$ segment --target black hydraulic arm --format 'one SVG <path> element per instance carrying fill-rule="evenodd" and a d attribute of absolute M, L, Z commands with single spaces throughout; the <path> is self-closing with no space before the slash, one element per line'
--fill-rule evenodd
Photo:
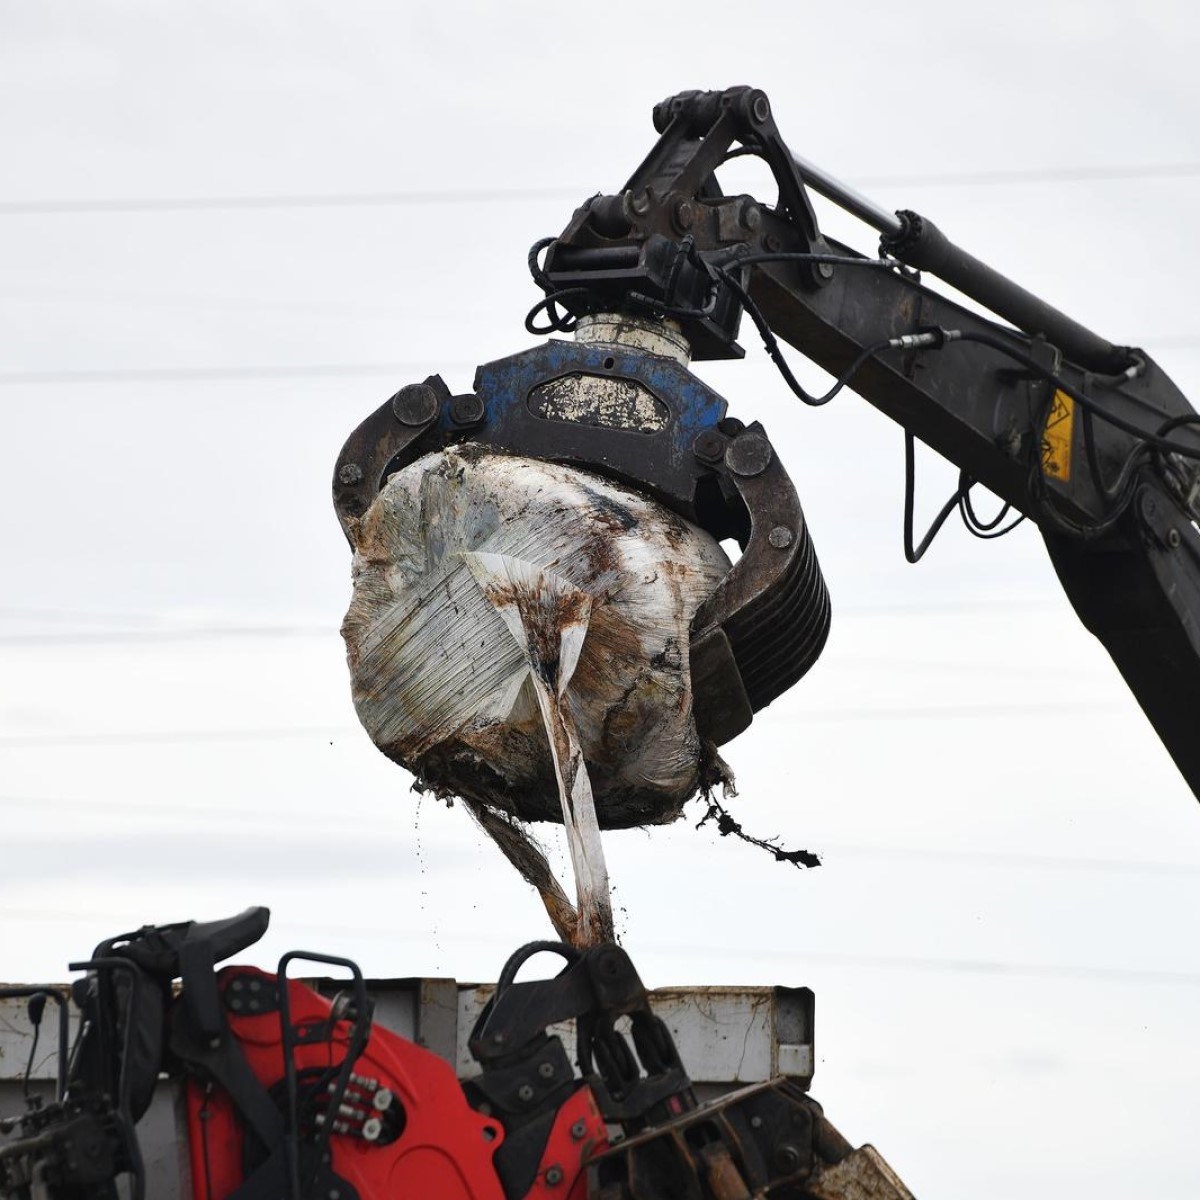
<path fill-rule="evenodd" d="M 575 315 L 608 307 L 646 311 L 678 321 L 700 359 L 741 355 L 735 339 L 743 310 L 753 318 L 769 347 L 775 334 L 836 376 L 876 407 L 961 469 L 964 482 L 983 485 L 1038 525 L 1060 580 L 1082 621 L 1104 644 L 1191 787 L 1200 797 L 1200 428 L 1194 409 L 1162 370 L 1142 351 L 1111 344 L 955 246 L 931 222 L 912 212 L 888 213 L 791 154 L 780 137 L 764 93 L 736 87 L 725 92 L 682 93 L 654 109 L 659 142 L 618 196 L 594 198 L 581 208 L 547 254 L 542 282 Z M 806 194 L 807 184 L 877 227 L 883 235 L 879 257 L 868 258 L 821 235 Z M 752 153 L 769 163 L 780 190 L 775 204 L 722 193 L 714 173 L 726 157 Z M 921 272 L 939 277 L 1004 321 L 1005 325 L 943 297 L 924 283 Z"/>

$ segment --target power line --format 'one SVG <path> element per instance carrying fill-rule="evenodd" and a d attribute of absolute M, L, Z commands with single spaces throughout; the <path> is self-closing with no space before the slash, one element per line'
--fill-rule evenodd
<path fill-rule="evenodd" d="M 274 741 L 310 738 L 319 739 L 346 736 L 359 732 L 358 727 L 291 726 L 260 728 L 238 728 L 222 730 L 178 730 L 59 734 L 11 735 L 0 736 L 0 748 L 25 748 L 120 745 Z"/>
<path fill-rule="evenodd" d="M 1003 975 L 1107 983 L 1147 983 L 1180 986 L 1200 986 L 1200 973 L 1161 970 L 1080 965 L 1024 963 L 992 960 L 863 954 L 847 952 L 808 951 L 799 947 L 789 946 L 789 969 L 803 968 L 806 963 L 891 970 L 948 972 L 960 974 Z M 649 944 L 644 948 L 712 955 L 718 950 L 723 957 L 755 957 L 759 954 L 778 953 L 777 949 L 759 951 L 756 947 L 742 944 L 736 947 L 690 946 L 673 943 L 669 945 Z"/>
<path fill-rule="evenodd" d="M 986 704 L 963 706 L 904 706 L 801 711 L 791 715 L 789 720 L 806 724 L 853 723 L 872 720 L 992 719 L 1035 715 L 1068 719 L 1088 715 L 1125 713 L 1126 705 L 1119 703 L 1073 703 L 1069 705 L 1049 703 Z M 312 737 L 342 736 L 358 731 L 352 727 L 308 727 L 298 726 L 219 730 L 114 731 L 110 732 L 0 735 L 0 747 L 26 748 L 71 746 L 273 740 Z"/>
<path fill-rule="evenodd" d="M 249 626 L 222 626 L 179 628 L 161 628 L 86 630 L 0 634 L 0 645 L 12 646 L 37 645 L 114 644 L 203 641 L 224 639 L 310 637 L 332 638 L 337 633 L 333 626 L 309 625 L 253 625 Z"/>
<path fill-rule="evenodd" d="M 378 375 L 400 377 L 428 374 L 428 363 L 377 363 L 242 365 L 223 367 L 179 367 L 45 370 L 0 372 L 0 386 L 58 384 L 186 382 L 355 377 Z M 1138 343 L 1168 349 L 1200 349 L 1200 335 L 1169 335 L 1163 339 L 1143 338 Z M 473 370 L 479 362 L 463 360 L 459 362 L 440 362 L 439 371 Z"/>
<path fill-rule="evenodd" d="M 958 974 L 1002 975 L 1102 983 L 1130 983 L 1193 987 L 1200 985 L 1200 973 L 1168 970 L 1045 964 L 953 958 L 937 958 L 814 951 L 789 947 L 789 970 L 809 964 L 889 970 L 946 972 Z M 11 922 L 72 921 L 93 925 L 96 919 L 128 920 L 114 913 L 107 917 L 93 910 L 39 909 L 2 906 L 0 916 Z M 745 945 L 727 946 L 713 943 L 691 947 L 672 943 L 668 945 L 648 944 L 643 948 L 675 953 L 686 951 L 713 956 L 746 958 L 756 955 L 756 949 Z M 376 926 L 355 920 L 355 931 L 359 936 L 425 935 L 423 930 L 397 930 L 395 925 Z M 345 934 L 345 927 L 320 926 L 305 920 L 294 920 L 299 928 Z"/>
<path fill-rule="evenodd" d="M 128 368 L 0 372 L 0 386 L 58 383 L 95 383 L 124 382 L 145 383 L 175 381 L 218 381 L 248 379 L 311 378 L 427 373 L 425 368 L 403 363 L 343 363 L 335 364 L 280 365 L 174 368 Z M 442 370 L 450 370 L 450 366 L 443 364 Z"/>
<path fill-rule="evenodd" d="M 1058 182 L 1116 181 L 1155 178 L 1182 178 L 1200 175 L 1200 161 L 1182 163 L 1130 164 L 976 171 L 972 172 L 936 173 L 865 176 L 854 182 L 856 187 L 897 186 L 961 186 L 965 187 Z"/>
<path fill-rule="evenodd" d="M 54 199 L 0 202 L 0 215 L 116 214 L 125 213 L 305 209 L 333 209 L 351 207 L 400 207 L 439 204 L 477 204 L 514 203 L 565 198 L 583 199 L 595 189 L 564 187 L 493 190 L 474 189 L 400 192 L 144 198 L 130 197 L 81 200 Z M 896 187 L 915 186 L 966 187 L 1180 178 L 1200 176 L 1200 162 L 1151 164 L 1125 164 L 944 173 L 866 175 L 849 181 L 856 187 Z"/>
<path fill-rule="evenodd" d="M 1058 871 L 1077 871 L 1103 873 L 1125 872 L 1165 876 L 1200 877 L 1200 863 L 1169 862 L 1140 860 L 1082 858 L 996 851 L 942 850 L 896 847 L 885 847 L 835 843 L 822 845 L 821 850 L 830 859 L 842 857 L 885 860 L 893 863 L 918 859 L 937 864 L 974 864 L 1008 869 L 1014 867 Z"/>
<path fill-rule="evenodd" d="M 222 210 L 334 209 L 349 207 L 399 207 L 441 204 L 517 203 L 546 199 L 572 198 L 581 199 L 590 194 L 588 190 L 563 187 L 545 187 L 528 189 L 464 190 L 327 194 L 293 194 L 287 195 L 141 198 L 132 197 L 88 200 L 45 200 L 0 202 L 0 215 L 111 214 L 157 212 L 188 212 Z"/>
<path fill-rule="evenodd" d="M 1127 873 L 1191 877 L 1200 876 L 1200 863 L 1127 859 L 1104 859 L 1026 854 L 1021 852 L 917 849 L 902 846 L 884 847 L 871 845 L 824 843 L 821 850 L 832 859 L 841 858 L 884 859 L 894 864 L 920 858 L 938 864 L 962 863 L 994 866 L 998 868 L 1027 867 L 1055 872 L 1072 871 L 1103 874 Z M 118 816 L 176 824 L 183 818 L 197 818 L 200 823 L 223 826 L 236 815 L 241 829 L 244 818 L 240 811 L 206 805 L 186 805 L 173 800 L 170 806 L 20 795 L 0 795 L 0 803 L 8 807 L 109 817 Z M 344 826 L 320 827 L 323 833 L 345 834 Z M 378 834 L 390 836 L 398 831 L 385 829 Z M 311 832 L 311 822 L 304 827 Z"/>
<path fill-rule="evenodd" d="M 978 718 L 996 718 L 1041 715 L 1048 717 L 1073 718 L 1077 716 L 1127 712 L 1127 704 L 1116 702 L 1073 702 L 1068 705 L 1058 702 L 1028 702 L 998 703 L 976 705 L 876 706 L 850 707 L 839 709 L 816 709 L 791 711 L 783 718 L 784 722 L 811 724 L 854 722 L 874 720 L 958 720 Z"/>

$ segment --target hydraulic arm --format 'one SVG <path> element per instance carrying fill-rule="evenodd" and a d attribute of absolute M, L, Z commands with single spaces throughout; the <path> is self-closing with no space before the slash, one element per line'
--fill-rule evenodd
<path fill-rule="evenodd" d="M 600 309 L 640 313 L 676 321 L 700 358 L 740 356 L 735 339 L 741 312 L 749 314 L 797 395 L 814 404 L 785 366 L 774 337 L 781 337 L 903 426 L 910 438 L 920 439 L 962 470 L 960 488 L 938 519 L 943 520 L 977 482 L 1037 524 L 1063 586 L 1081 619 L 1106 647 L 1193 790 L 1200 796 L 1200 535 L 1195 524 L 1200 513 L 1200 418 L 1166 374 L 1142 351 L 1110 344 L 953 245 L 931 222 L 912 212 L 889 213 L 790 153 L 777 131 L 766 95 L 748 87 L 721 92 L 682 93 L 655 107 L 659 141 L 617 195 L 592 197 L 548 248 L 539 277 L 551 326 L 559 330 Z M 822 236 L 806 194 L 807 184 L 874 226 L 882 233 L 879 256 L 867 258 Z M 728 157 L 755 154 L 770 166 L 780 191 L 774 205 L 722 193 L 713 173 Z M 939 277 L 1007 322 L 999 324 L 939 295 L 923 283 L 922 272 Z"/>
<path fill-rule="evenodd" d="M 913 212 L 889 213 L 788 151 L 761 90 L 677 94 L 653 110 L 659 139 L 619 193 L 587 199 L 560 234 L 533 247 L 529 268 L 545 295 L 525 323 L 530 333 L 575 332 L 575 343 L 558 340 L 478 369 L 473 393 L 453 397 L 438 376 L 403 388 L 351 435 L 336 466 L 333 502 L 348 532 L 393 471 L 431 450 L 465 440 L 598 471 L 656 497 L 718 538 L 736 537 L 743 555 L 691 622 L 690 663 L 696 725 L 704 740 L 720 746 L 810 668 L 825 645 L 830 604 L 797 495 L 763 428 L 728 417 L 725 401 L 687 370 L 687 361 L 742 356 L 736 340 L 743 313 L 751 318 L 780 371 L 801 401 L 822 405 L 847 384 L 906 430 L 905 551 L 915 562 L 955 508 L 978 536 L 997 537 L 1011 527 L 978 519 L 970 498 L 976 483 L 1001 497 L 1006 509 L 1037 524 L 1065 590 L 1082 621 L 1104 644 L 1194 792 L 1200 796 L 1200 471 L 1200 418 L 1164 372 L 1141 350 L 1111 344 L 952 244 L 930 221 Z M 960 484 L 923 540 L 912 536 L 913 446 L 918 438 L 960 468 Z M 880 253 L 869 258 L 822 235 L 809 200 L 810 186 L 881 231 Z M 765 160 L 779 189 L 773 204 L 721 191 L 716 172 L 740 154 Z M 780 337 L 838 378 L 825 396 L 810 396 L 791 372 L 776 340 Z M 968 309 L 925 285 L 923 273 L 943 280 L 1000 319 Z"/>

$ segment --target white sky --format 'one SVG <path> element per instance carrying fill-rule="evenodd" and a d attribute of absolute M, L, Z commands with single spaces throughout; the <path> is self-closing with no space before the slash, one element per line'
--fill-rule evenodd
<path fill-rule="evenodd" d="M 0 257 L 3 591 L 0 595 L 0 977 L 62 978 L 66 961 L 120 928 L 271 904 L 275 918 L 259 962 L 297 945 L 356 956 L 375 975 L 493 978 L 509 949 L 548 930 L 538 902 L 457 809 L 422 803 L 356 725 L 336 629 L 349 594 L 348 555 L 327 499 L 332 463 L 349 429 L 398 386 L 436 371 L 464 390 L 477 363 L 527 346 L 525 250 L 591 192 L 618 188 L 652 143 L 651 106 L 673 90 L 748 82 L 766 88 L 793 148 L 891 206 L 923 209 L 959 242 L 1114 341 L 1142 343 L 1192 396 L 1200 392 L 1200 331 L 1191 286 L 1200 262 L 1200 97 L 1197 20 L 1185 4 L 831 5 L 482 5 L 0 3 Z M 817 990 L 819 1067 L 814 1092 L 850 1139 L 876 1143 L 920 1197 L 1197 1195 L 1200 811 L 1103 652 L 1074 620 L 1032 528 L 988 544 L 951 525 L 918 568 L 900 555 L 901 432 L 851 394 L 817 413 L 793 403 L 749 332 L 747 362 L 700 367 L 741 417 L 763 419 L 799 487 L 835 602 L 834 634 L 819 667 L 729 748 L 746 826 L 824 852 L 825 867 L 802 875 L 688 824 L 608 839 L 625 940 L 647 983 L 804 983 Z M 393 196 L 388 204 L 50 212 L 37 203 L 277 196 Z M 918 505 L 930 513 L 953 486 L 955 471 L 925 456 Z M 869 251 L 870 231 L 831 216 L 829 230 Z"/>

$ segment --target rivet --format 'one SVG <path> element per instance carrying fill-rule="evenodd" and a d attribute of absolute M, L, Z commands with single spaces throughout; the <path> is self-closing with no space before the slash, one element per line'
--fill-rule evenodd
<path fill-rule="evenodd" d="M 742 477 L 753 477 L 762 473 L 770 464 L 773 454 L 771 445 L 765 435 L 757 432 L 748 432 L 742 434 L 731 443 L 725 453 L 725 463 L 731 471 Z"/>
<path fill-rule="evenodd" d="M 791 530 L 785 526 L 780 525 L 772 528 L 768 536 L 769 543 L 775 548 L 780 549 L 785 549 L 791 545 L 793 540 L 793 534 Z"/>
<path fill-rule="evenodd" d="M 716 463 L 720 461 L 725 451 L 726 441 L 723 436 L 714 430 L 709 429 L 700 433 L 693 442 L 693 453 L 700 460 L 711 463 Z"/>
<path fill-rule="evenodd" d="M 530 1101 L 534 1095 L 534 1089 L 528 1084 L 522 1084 L 517 1091 L 517 1096 L 521 1101 L 526 1102 Z"/>
<path fill-rule="evenodd" d="M 395 417 L 403 424 L 410 426 L 420 426 L 433 419 L 436 415 L 439 407 L 438 398 L 432 387 L 426 384 L 410 384 L 400 389 L 392 398 L 392 407 Z"/>
<path fill-rule="evenodd" d="M 545 1180 L 548 1185 L 555 1186 L 562 1182 L 564 1176 L 562 1170 L 559 1166 L 555 1165 L 547 1169 L 545 1175 Z"/>
<path fill-rule="evenodd" d="M 570 1133 L 573 1140 L 578 1141 L 583 1139 L 586 1133 L 586 1124 L 582 1119 L 571 1126 Z"/>
<path fill-rule="evenodd" d="M 789 1145 L 783 1145 L 777 1150 L 775 1158 L 778 1167 L 784 1174 L 789 1174 L 797 1170 L 801 1163 L 801 1158 L 797 1149 Z"/>
<path fill-rule="evenodd" d="M 465 394 L 452 399 L 450 412 L 451 418 L 456 425 L 467 426 L 476 424 L 483 420 L 485 413 L 485 407 L 483 401 L 473 394 Z"/>

